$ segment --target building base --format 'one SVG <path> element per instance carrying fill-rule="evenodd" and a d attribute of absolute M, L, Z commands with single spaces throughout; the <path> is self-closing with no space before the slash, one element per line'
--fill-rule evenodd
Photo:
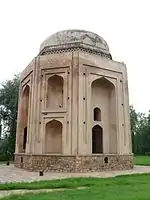
<path fill-rule="evenodd" d="M 109 154 L 89 155 L 81 155 L 72 156 L 60 155 L 43 154 L 41 155 L 21 154 L 15 154 L 15 166 L 19 168 L 22 168 L 29 171 L 40 171 L 42 170 L 46 172 L 97 172 L 109 170 L 128 170 L 132 168 L 133 168 L 133 158 L 132 154 L 130 155 Z"/>

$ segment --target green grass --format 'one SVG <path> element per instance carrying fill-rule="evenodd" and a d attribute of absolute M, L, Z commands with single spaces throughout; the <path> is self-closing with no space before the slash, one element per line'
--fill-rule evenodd
<path fill-rule="evenodd" d="M 134 164 L 137 165 L 144 165 L 142 166 L 146 165 L 144 166 L 150 166 L 150 156 L 135 156 L 134 159 Z"/>
<path fill-rule="evenodd" d="M 13 183 L 8 183 L 0 184 L 0 190 L 9 190 L 26 189 L 30 190 L 41 189 L 46 189 L 63 188 L 75 188 L 79 186 L 92 186 L 96 184 L 100 179 L 96 178 L 90 179 L 92 178 L 72 178 L 68 179 L 62 179 L 46 181 L 36 181 L 28 183 L 29 182 Z"/>
<path fill-rule="evenodd" d="M 22 195 L 16 195 L 5 197 L 1 200 L 60 200 L 58 199 L 65 200 L 102 200 L 100 199 L 107 200 L 150 200 L 150 174 L 139 174 L 137 175 L 132 175 L 120 176 L 113 178 L 99 179 L 101 178 L 76 178 L 59 180 L 45 181 L 36 182 L 30 183 L 4 184 L 0 184 L 1 188 L 6 189 L 20 189 L 24 187 L 24 189 L 53 188 L 75 188 L 81 186 L 86 186 L 88 187 L 82 190 L 72 189 L 74 190 L 57 191 L 50 193 L 42 193 L 34 194 L 30 193 Z"/>
<path fill-rule="evenodd" d="M 26 189 L 30 190 L 39 189 L 48 189 L 63 188 L 72 189 L 74 190 L 56 191 L 50 193 L 46 193 L 42 192 L 37 194 L 33 193 L 29 193 L 21 195 L 14 195 L 2 198 L 2 200 L 60 200 L 58 199 L 65 200 L 102 200 L 100 199 L 107 200 L 150 200 L 150 174 L 137 174 L 135 175 L 130 175 L 120 176 L 112 178 L 105 178 L 107 179 L 99 178 L 75 178 L 58 180 L 44 181 L 39 181 L 28 183 L 14 183 L 0 184 L 0 190 L 9 190 Z M 136 156 L 134 159 L 134 163 L 137 165 L 145 165 L 150 166 L 150 156 Z M 77 187 L 82 187 L 80 186 L 85 186 L 86 188 L 82 190 L 78 190 Z"/>

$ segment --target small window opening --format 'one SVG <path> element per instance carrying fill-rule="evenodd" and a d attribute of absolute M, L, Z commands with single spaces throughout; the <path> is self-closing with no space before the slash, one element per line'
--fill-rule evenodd
<path fill-rule="evenodd" d="M 94 121 L 101 121 L 101 110 L 97 107 L 95 108 L 94 109 Z"/>
<path fill-rule="evenodd" d="M 104 160 L 105 163 L 108 163 L 108 157 L 105 157 Z"/>
<path fill-rule="evenodd" d="M 23 163 L 23 157 L 21 157 L 20 162 Z"/>

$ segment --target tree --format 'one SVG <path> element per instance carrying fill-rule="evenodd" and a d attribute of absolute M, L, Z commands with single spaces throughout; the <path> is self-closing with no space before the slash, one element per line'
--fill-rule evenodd
<path fill-rule="evenodd" d="M 135 145 L 135 153 L 138 154 L 145 154 L 145 141 L 146 143 L 145 139 L 145 137 L 147 130 L 146 132 L 147 128 L 147 118 L 145 114 L 143 113 L 137 113 L 137 117 L 136 134 L 134 135 Z"/>
<path fill-rule="evenodd" d="M 3 141 L 1 142 L 0 153 L 1 157 L 0 159 L 10 159 L 13 155 L 15 148 L 15 138 L 16 134 L 17 114 L 18 103 L 19 83 L 19 75 L 15 75 L 13 79 L 12 80 L 8 80 L 1 84 L 0 93 L 0 121 L 2 124 L 2 131 L 1 131 L 4 135 Z"/>
<path fill-rule="evenodd" d="M 133 106 L 130 106 L 130 117 L 131 125 L 132 143 L 132 147 L 133 153 L 139 154 L 143 154 L 150 153 L 150 111 L 147 117 L 145 113 L 136 112 Z"/>
<path fill-rule="evenodd" d="M 135 143 L 134 139 L 137 129 L 137 121 L 138 117 L 137 119 L 137 114 L 132 104 L 130 107 L 130 117 L 131 131 L 132 145 L 132 152 L 135 153 Z"/>
<path fill-rule="evenodd" d="M 150 153 L 150 111 L 148 115 L 147 115 L 144 113 L 138 113 L 134 110 L 133 105 L 131 108 L 130 106 L 130 111 L 131 125 L 131 129 L 133 141 L 133 152 L 137 154 L 145 154 Z"/>

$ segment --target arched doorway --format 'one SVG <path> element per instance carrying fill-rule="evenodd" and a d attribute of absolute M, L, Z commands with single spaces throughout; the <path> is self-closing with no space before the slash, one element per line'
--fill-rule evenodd
<path fill-rule="evenodd" d="M 115 85 L 108 79 L 104 77 L 102 77 L 93 81 L 91 85 L 91 100 L 92 116 L 93 114 L 93 109 L 94 111 L 94 121 L 101 121 L 103 125 L 102 124 L 104 132 L 105 131 L 103 135 L 103 142 L 104 152 L 107 153 L 116 153 L 117 151 L 117 127 L 116 108 L 116 96 Z M 100 110 L 97 109 L 101 108 L 100 109 Z M 101 113 L 101 117 L 100 115 Z"/>
<path fill-rule="evenodd" d="M 20 146 L 19 144 L 20 148 L 19 151 L 24 153 L 25 151 L 26 153 L 26 146 L 28 134 L 28 117 L 29 105 L 29 101 L 30 87 L 27 85 L 24 90 L 23 92 L 22 99 L 22 104 L 21 119 L 21 129 L 20 142 Z"/>
<path fill-rule="evenodd" d="M 103 130 L 101 126 L 97 125 L 95 125 L 92 129 L 92 154 L 96 154 L 103 153 Z"/>
<path fill-rule="evenodd" d="M 48 86 L 47 93 L 48 91 L 47 98 L 47 108 L 57 109 L 63 107 L 63 78 L 61 76 L 55 75 L 53 76 L 51 76 L 48 80 Z"/>
<path fill-rule="evenodd" d="M 25 152 L 26 148 L 27 136 L 27 127 L 25 127 L 24 130 L 23 145 L 23 149 Z"/>
<path fill-rule="evenodd" d="M 45 153 L 60 154 L 62 153 L 62 123 L 56 120 L 53 120 L 49 122 L 46 124 L 46 128 L 45 145 Z"/>

